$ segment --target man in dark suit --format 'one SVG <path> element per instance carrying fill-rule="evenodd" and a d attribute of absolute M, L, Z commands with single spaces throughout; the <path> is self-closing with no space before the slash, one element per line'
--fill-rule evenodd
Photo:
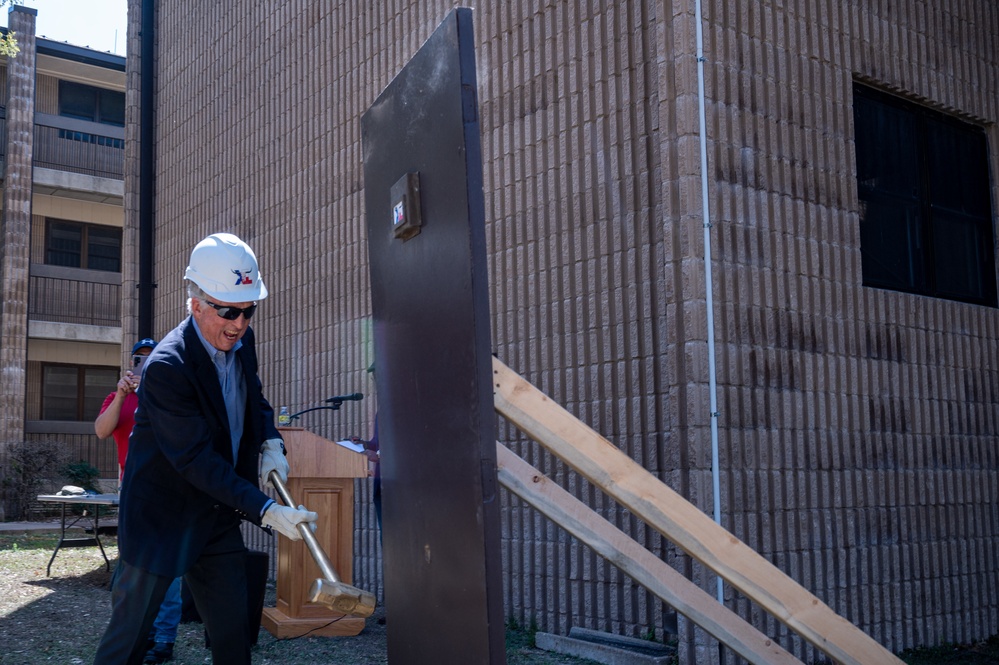
<path fill-rule="evenodd" d="M 317 513 L 277 504 L 258 488 L 258 474 L 265 484 L 271 469 L 286 480 L 288 467 L 282 441 L 274 423 L 273 410 L 261 392 L 253 332 L 248 326 L 259 301 L 267 296 L 253 251 L 233 234 L 213 234 L 194 247 L 186 273 L 189 317 L 163 338 L 146 361 L 122 484 L 119 515 L 120 571 L 113 590 L 111 619 L 95 656 L 95 665 L 137 665 L 143 661 L 147 636 L 163 597 L 173 578 L 183 575 L 210 638 L 214 665 L 249 665 L 250 659 L 246 602 L 245 546 L 239 528 L 241 519 L 269 526 L 293 540 L 301 538 L 296 525 L 317 520 Z"/>

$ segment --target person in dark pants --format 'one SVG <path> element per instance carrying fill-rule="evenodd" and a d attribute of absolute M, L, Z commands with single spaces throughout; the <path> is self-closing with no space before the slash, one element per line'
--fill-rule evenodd
<path fill-rule="evenodd" d="M 115 389 L 105 398 L 95 423 L 95 433 L 101 438 L 113 437 L 118 451 L 120 483 L 127 456 L 128 442 L 134 423 L 134 415 L 138 402 L 136 393 L 141 377 L 144 364 L 157 342 L 149 337 L 137 341 L 133 346 L 130 367 L 124 372 Z M 158 613 L 147 643 L 149 647 L 142 665 L 156 665 L 173 660 L 173 652 L 182 610 L 181 579 L 177 578 L 170 586 Z"/>
<path fill-rule="evenodd" d="M 376 514 L 377 521 L 380 532 L 382 527 L 382 513 L 380 463 L 380 449 L 378 437 L 378 433 L 377 414 L 376 415 L 372 438 L 367 441 L 356 439 L 364 445 L 366 455 L 369 463 L 369 476 L 373 477 L 372 496 L 372 501 Z"/>
<path fill-rule="evenodd" d="M 368 475 L 373 478 L 372 493 L 372 503 L 375 511 L 380 542 L 382 538 L 382 497 L 380 467 L 380 448 L 378 430 L 378 415 L 376 410 L 374 418 L 373 434 L 368 441 L 356 436 L 352 437 L 353 442 L 363 445 L 368 462 Z M 373 361 L 367 370 L 374 381 L 375 365 Z M 381 624 L 386 624 L 385 617 L 380 617 L 377 622 Z"/>
<path fill-rule="evenodd" d="M 119 518 L 119 573 L 112 592 L 112 614 L 94 659 L 95 665 L 141 665 L 147 637 L 167 588 L 182 574 L 209 635 L 214 665 L 248 665 L 250 661 L 246 591 L 245 548 L 239 526 L 242 519 L 273 528 L 293 541 L 301 538 L 296 525 L 317 520 L 317 513 L 276 504 L 258 486 L 258 475 L 265 480 L 272 469 L 286 480 L 288 467 L 271 408 L 261 391 L 253 331 L 248 326 L 259 302 L 268 296 L 253 251 L 232 234 L 213 234 L 194 247 L 186 273 L 189 316 L 161 340 L 145 363 L 122 485 Z"/>
<path fill-rule="evenodd" d="M 378 433 L 377 411 L 375 414 L 373 432 L 371 439 L 365 440 L 357 436 L 351 437 L 351 440 L 362 445 L 368 461 L 368 476 L 373 478 L 372 495 L 372 502 L 376 513 L 376 517 L 380 535 L 382 526 L 382 506 L 380 464 L 380 449 Z M 374 380 L 375 365 L 373 361 L 366 370 Z"/>

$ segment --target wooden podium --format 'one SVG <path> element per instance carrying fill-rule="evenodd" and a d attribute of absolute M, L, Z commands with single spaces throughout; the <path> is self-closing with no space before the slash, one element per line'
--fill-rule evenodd
<path fill-rule="evenodd" d="M 284 438 L 290 470 L 286 484 L 292 499 L 319 515 L 315 535 L 342 581 L 351 585 L 353 548 L 353 484 L 355 478 L 368 477 L 367 457 L 362 453 L 356 453 L 301 428 L 283 427 L 278 429 Z M 364 618 L 343 615 L 322 605 L 308 602 L 308 592 L 314 580 L 323 576 L 303 540 L 291 541 L 279 535 L 277 550 L 277 573 L 276 606 L 264 608 L 261 625 L 279 639 L 298 637 L 307 633 L 316 636 L 337 636 L 356 635 L 365 627 Z"/>

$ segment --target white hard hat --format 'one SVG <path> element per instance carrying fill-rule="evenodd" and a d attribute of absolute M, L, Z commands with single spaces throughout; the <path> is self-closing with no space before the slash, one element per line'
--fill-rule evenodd
<path fill-rule="evenodd" d="M 217 233 L 209 236 L 197 244 L 192 251 L 189 263 L 185 273 L 185 278 L 195 283 L 208 295 L 221 301 L 231 303 L 257 301 L 267 298 L 268 292 L 260 276 L 256 256 L 250 247 L 236 236 L 228 233 Z"/>

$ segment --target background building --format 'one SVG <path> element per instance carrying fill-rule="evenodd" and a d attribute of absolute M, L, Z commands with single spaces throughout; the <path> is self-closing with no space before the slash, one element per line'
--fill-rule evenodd
<path fill-rule="evenodd" d="M 0 148 L 3 152 L 2 227 L 0 234 L 0 357 L 3 369 L 0 379 L 0 474 L 8 478 L 10 447 L 29 441 L 49 441 L 64 448 L 67 461 L 83 460 L 97 468 L 102 478 L 117 478 L 117 461 L 113 440 L 100 441 L 93 432 L 93 421 L 105 396 L 117 382 L 123 357 L 121 319 L 122 241 L 124 180 L 125 58 L 35 37 L 35 10 L 13 5 L 9 15 L 10 29 L 16 32 L 20 53 L 0 61 L 0 94 L 4 95 L 0 121 Z M 7 508 L 7 501 L 1 501 L 0 514 Z"/>
<path fill-rule="evenodd" d="M 983 638 L 999 632 L 999 459 L 999 355 L 995 260 L 999 99 L 999 15 L 993 3 L 738 3 L 703 2 L 707 198 L 702 200 L 695 3 L 553 1 L 482 3 L 475 12 L 495 353 L 705 511 L 712 511 L 711 420 L 717 418 L 722 524 L 890 649 Z M 139 144 L 138 82 L 143 58 L 129 58 L 124 246 L 131 247 L 138 232 L 138 162 L 155 159 L 152 207 L 155 232 L 155 335 L 160 336 L 183 316 L 181 278 L 192 245 L 212 231 L 236 232 L 256 249 L 271 293 L 255 320 L 264 380 L 273 403 L 301 409 L 343 392 L 374 392 L 366 373 L 371 351 L 359 117 L 451 8 L 451 3 L 235 2 L 197 7 L 131 0 L 128 53 L 139 54 L 143 7 L 155 116 L 149 139 Z M 506 613 L 523 624 L 560 633 L 575 625 L 637 635 L 662 634 L 671 611 L 520 502 L 503 497 Z M 507 427 L 500 438 L 712 593 L 714 578 Z M 370 431 L 376 398 L 337 413 L 313 412 L 301 424 L 331 439 Z M 379 583 L 378 536 L 371 512 L 363 501 L 357 512 L 356 585 L 376 589 Z M 727 587 L 726 602 L 806 660 L 817 655 Z M 716 655 L 702 632 L 679 621 L 682 662 L 708 662 Z M 137 262 L 124 256 L 124 329 L 135 326 Z M 714 320 L 718 413 L 711 413 L 707 305 Z M 703 240 L 706 209 L 713 261 L 705 272 Z"/>

